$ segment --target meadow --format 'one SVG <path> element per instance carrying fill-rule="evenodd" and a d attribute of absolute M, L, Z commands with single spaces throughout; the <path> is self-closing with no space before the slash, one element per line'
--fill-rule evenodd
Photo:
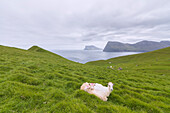
<path fill-rule="evenodd" d="M 0 112 L 5 113 L 20 113 L 18 112 L 45 113 L 51 112 L 58 113 L 169 113 L 170 111 L 170 47 L 156 51 L 126 56 L 105 60 L 90 62 L 83 64 L 77 63 L 66 59 L 58 55 L 43 49 L 37 46 L 34 46 L 27 50 L 4 46 L 0 46 Z M 102 101 L 97 97 L 79 89 L 83 82 L 99 83 L 106 86 L 109 81 L 115 83 L 113 91 L 109 97 L 107 102 Z M 120 66 L 123 70 L 118 70 Z M 111 65 L 113 69 L 109 68 Z"/>

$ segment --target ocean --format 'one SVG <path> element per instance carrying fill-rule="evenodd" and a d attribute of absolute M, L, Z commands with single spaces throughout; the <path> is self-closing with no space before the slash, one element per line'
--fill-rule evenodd
<path fill-rule="evenodd" d="M 104 60 L 116 57 L 129 55 L 136 54 L 141 53 L 139 52 L 104 52 L 101 50 L 53 50 L 51 51 L 65 58 L 76 62 L 83 63 L 83 64 L 90 61 L 103 60 Z"/>

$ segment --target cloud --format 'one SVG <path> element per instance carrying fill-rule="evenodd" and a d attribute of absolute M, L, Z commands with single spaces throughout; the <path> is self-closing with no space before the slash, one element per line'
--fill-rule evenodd
<path fill-rule="evenodd" d="M 5 45 L 14 46 L 23 48 L 27 48 L 33 45 L 39 45 L 46 48 L 53 49 L 82 49 L 86 45 L 95 45 L 103 48 L 108 41 L 116 41 L 134 43 L 138 41 L 145 40 L 152 40 L 156 41 L 165 40 L 170 40 L 170 1 L 168 0 L 126 0 L 127 1 L 121 0 L 61 0 L 13 0 L 9 1 L 5 0 L 0 2 L 0 44 Z"/>

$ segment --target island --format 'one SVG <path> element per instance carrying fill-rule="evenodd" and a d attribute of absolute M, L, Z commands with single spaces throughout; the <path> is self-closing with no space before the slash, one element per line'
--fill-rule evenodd
<path fill-rule="evenodd" d="M 162 42 L 149 41 L 143 40 L 145 41 L 141 41 L 134 44 L 124 43 L 113 41 L 109 41 L 106 45 L 103 51 L 106 52 L 145 52 L 152 51 L 168 47 L 170 46 L 170 41 L 160 41 Z"/>
<path fill-rule="evenodd" d="M 88 45 L 90 46 L 85 46 L 84 50 L 102 50 L 102 49 L 97 47 L 93 45 Z"/>

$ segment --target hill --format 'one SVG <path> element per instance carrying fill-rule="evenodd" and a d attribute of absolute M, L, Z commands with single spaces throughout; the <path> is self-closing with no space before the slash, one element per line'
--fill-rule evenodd
<path fill-rule="evenodd" d="M 169 74 L 170 72 L 170 47 L 166 47 L 168 48 L 165 48 L 149 52 L 143 53 L 132 55 L 124 56 L 113 58 L 106 60 L 92 61 L 85 64 L 89 64 L 101 66 L 102 65 L 109 66 L 111 65 L 116 66 L 116 65 L 123 68 L 124 67 L 128 69 L 137 69 L 137 70 L 141 68 L 142 69 L 146 71 L 147 70 L 151 69 L 153 74 L 155 72 L 162 71 L 159 73 L 165 73 Z"/>
<path fill-rule="evenodd" d="M 123 43 L 117 42 L 113 42 L 109 41 L 105 47 L 103 51 L 106 52 L 145 52 L 161 49 L 167 47 L 169 47 L 170 45 L 170 41 L 163 41 L 159 42 L 149 41 L 143 41 L 133 44 Z"/>
<path fill-rule="evenodd" d="M 160 113 L 169 113 L 170 103 L 170 93 L 169 82 L 170 78 L 168 72 L 166 75 L 163 71 L 161 74 L 156 72 L 152 73 L 147 71 L 145 72 L 139 69 L 134 69 L 129 68 L 128 71 L 124 69 L 120 71 L 121 70 L 107 69 L 107 64 L 99 65 L 94 63 L 84 64 L 76 63 L 68 60 L 60 56 L 55 54 L 36 46 L 34 46 L 28 50 L 23 50 L 21 49 L 3 46 L 0 46 L 0 112 L 34 112 L 39 113 L 46 112 L 69 113 L 67 112 L 78 113 L 107 113 L 111 112 L 132 113 L 142 113 L 147 112 Z M 83 91 L 79 90 L 80 87 L 83 82 L 95 82 L 105 85 L 110 81 L 111 81 L 115 84 L 114 89 L 110 96 L 108 101 L 104 102 L 99 99 L 93 95 L 91 95 Z M 168 70 L 169 64 L 166 54 L 164 59 L 156 63 L 160 64 L 160 69 L 164 69 L 166 65 Z M 126 65 L 123 60 L 127 58 L 125 57 L 118 62 L 121 62 L 121 66 Z M 169 54 L 169 48 L 163 51 Z M 148 59 L 147 63 L 148 62 L 155 63 Z M 131 61 L 132 65 L 136 61 Z M 145 60 L 143 58 L 142 62 Z M 117 61 L 117 66 L 119 64 Z"/>

